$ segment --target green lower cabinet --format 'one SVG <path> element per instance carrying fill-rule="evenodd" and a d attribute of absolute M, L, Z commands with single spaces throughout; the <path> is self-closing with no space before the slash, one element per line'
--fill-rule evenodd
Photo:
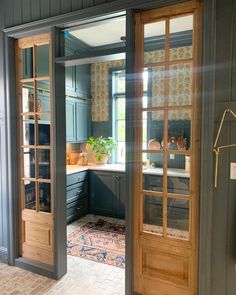
<path fill-rule="evenodd" d="M 88 213 L 88 203 L 89 199 L 88 196 L 88 173 L 87 171 L 84 171 L 76 173 L 68 175 L 67 176 L 67 223 L 74 221 Z"/>
<path fill-rule="evenodd" d="M 109 172 L 99 171 L 90 171 L 90 212 L 94 214 L 98 214 L 100 215 L 121 218 L 125 218 L 125 180 L 124 173 Z"/>

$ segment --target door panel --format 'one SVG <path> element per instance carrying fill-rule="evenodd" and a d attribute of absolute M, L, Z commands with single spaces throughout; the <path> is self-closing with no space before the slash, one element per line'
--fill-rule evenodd
<path fill-rule="evenodd" d="M 135 94 L 134 119 L 136 123 L 135 134 L 135 163 L 134 202 L 135 206 L 134 217 L 135 240 L 134 249 L 134 271 L 135 291 L 140 294 L 171 295 L 192 295 L 197 294 L 197 250 L 198 222 L 197 218 L 198 206 L 199 167 L 198 162 L 199 156 L 198 87 L 199 78 L 196 70 L 199 63 L 199 33 L 200 5 L 198 1 L 191 1 L 177 5 L 135 13 L 135 80 L 134 84 Z"/>
<path fill-rule="evenodd" d="M 46 264 L 50 266 L 54 264 L 54 252 L 53 235 L 54 231 L 53 222 L 54 202 L 53 197 L 53 157 L 52 153 L 53 149 L 53 130 L 52 126 L 53 116 L 53 101 L 51 93 L 52 76 L 51 37 L 50 33 L 22 39 L 16 41 L 17 63 L 17 74 L 19 130 L 20 180 L 20 190 L 21 194 L 20 203 L 20 239 L 19 248 L 20 256 L 38 262 Z"/>

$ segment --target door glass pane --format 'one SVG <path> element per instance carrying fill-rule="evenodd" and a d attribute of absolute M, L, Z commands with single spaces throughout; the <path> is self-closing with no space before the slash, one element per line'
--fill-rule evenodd
<path fill-rule="evenodd" d="M 22 117 L 23 121 L 23 145 L 34 145 L 35 143 L 35 123 L 34 116 L 32 115 L 25 115 Z"/>
<path fill-rule="evenodd" d="M 34 78 L 33 77 L 33 47 L 28 48 L 22 49 L 22 79 Z"/>
<path fill-rule="evenodd" d="M 164 112 L 162 111 L 152 111 L 154 112 L 148 111 L 144 111 L 143 114 L 142 128 L 143 140 L 143 149 L 157 150 L 161 150 L 163 146 L 162 139 L 163 141 L 164 123 Z"/>
<path fill-rule="evenodd" d="M 187 15 L 189 16 L 185 16 L 174 18 L 173 17 L 170 21 L 170 60 L 180 60 L 192 58 L 192 51 L 193 29 L 193 15 Z"/>
<path fill-rule="evenodd" d="M 50 144 L 50 114 L 43 114 L 38 116 L 38 145 L 42 145 L 49 146 Z"/>
<path fill-rule="evenodd" d="M 146 154 L 148 153 L 143 153 L 143 189 L 145 190 L 162 192 L 163 190 L 163 155 L 161 154 L 156 154 L 152 153 Z"/>
<path fill-rule="evenodd" d="M 148 107 L 163 107 L 164 103 L 164 97 L 165 77 L 165 67 L 161 66 L 157 67 L 147 68 L 148 78 Z"/>
<path fill-rule="evenodd" d="M 192 90 L 193 85 L 192 64 L 190 63 L 186 63 L 182 64 L 178 64 L 170 65 L 169 70 L 169 95 L 168 102 L 170 106 L 190 105 L 192 104 L 193 88 Z"/>
<path fill-rule="evenodd" d="M 169 198 L 167 201 L 167 234 L 168 236 L 186 240 L 189 239 L 189 202 L 188 200 L 184 200 L 176 199 Z"/>
<path fill-rule="evenodd" d="M 125 141 L 125 120 L 119 120 L 117 123 L 117 134 L 118 132 L 117 137 L 118 141 Z"/>
<path fill-rule="evenodd" d="M 24 177 L 31 178 L 35 178 L 35 150 L 33 149 L 25 148 L 23 149 L 24 157 Z"/>
<path fill-rule="evenodd" d="M 50 179 L 50 150 L 46 150 L 41 149 L 37 150 L 38 156 L 38 178 L 46 179 Z"/>
<path fill-rule="evenodd" d="M 144 215 L 143 222 L 143 231 L 159 235 L 163 235 L 163 201 L 162 197 L 153 196 L 147 195 L 144 196 L 143 213 L 143 217 Z"/>
<path fill-rule="evenodd" d="M 37 71 L 36 76 L 38 77 L 49 76 L 49 46 L 48 44 L 44 44 L 46 45 L 36 46 L 36 67 Z"/>
<path fill-rule="evenodd" d="M 34 112 L 34 82 L 24 82 L 22 86 L 22 112 L 25 113 L 30 112 Z"/>
<path fill-rule="evenodd" d="M 191 123 L 192 111 L 187 109 L 183 109 L 181 110 L 172 110 L 168 112 L 168 139 L 167 148 L 170 150 L 182 150 L 180 151 L 190 150 L 191 146 Z"/>
<path fill-rule="evenodd" d="M 36 208 L 36 186 L 35 182 L 31 181 L 24 181 L 24 185 L 25 199 L 25 208 L 28 209 L 35 210 Z"/>
<path fill-rule="evenodd" d="M 166 22 L 164 21 L 154 22 L 156 23 L 145 24 L 144 27 L 144 63 L 147 64 L 162 62 L 165 60 L 165 32 Z"/>
<path fill-rule="evenodd" d="M 37 112 L 50 112 L 50 81 L 42 81 L 44 82 L 37 83 L 37 101 L 36 99 L 37 105 L 36 104 L 37 109 Z"/>
<path fill-rule="evenodd" d="M 51 212 L 51 187 L 50 183 L 39 183 L 39 211 L 47 212 Z"/>
<path fill-rule="evenodd" d="M 171 193 L 189 195 L 190 193 L 190 156 L 186 155 L 170 154 L 168 157 L 168 165 L 167 176 L 168 176 L 167 183 L 167 189 L 168 193 Z"/>

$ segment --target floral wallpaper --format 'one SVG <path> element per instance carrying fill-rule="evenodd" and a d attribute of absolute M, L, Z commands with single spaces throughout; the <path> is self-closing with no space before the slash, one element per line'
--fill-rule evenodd
<path fill-rule="evenodd" d="M 125 61 L 123 60 L 119 60 L 115 61 L 112 61 L 96 63 L 91 65 L 91 81 L 92 103 L 92 121 L 109 121 L 109 70 L 110 68 L 119 67 L 125 66 Z"/>
<path fill-rule="evenodd" d="M 91 68 L 92 80 L 92 120 L 96 122 L 103 121 L 109 121 L 109 69 L 115 67 L 120 67 L 125 66 L 125 61 L 123 60 L 104 62 L 92 64 Z M 175 64 L 170 66 L 169 89 L 169 104 L 173 106 L 178 105 L 190 105 L 192 96 L 192 68 L 191 63 L 185 63 L 183 64 Z M 150 72 L 152 79 L 152 106 L 158 107 L 159 106 L 163 106 L 164 100 L 164 87 L 165 69 L 162 65 L 154 68 L 150 68 Z M 170 49 L 170 60 L 180 60 L 187 59 L 192 57 L 192 46 L 174 48 Z M 145 52 L 144 57 L 145 64 L 150 64 L 164 61 L 165 57 L 165 50 L 156 50 L 158 51 Z M 174 110 L 169 113 L 169 119 L 173 120 L 178 119 L 187 120 L 191 118 L 191 111 Z M 153 114 L 153 119 L 161 119 L 161 112 L 157 112 Z"/>

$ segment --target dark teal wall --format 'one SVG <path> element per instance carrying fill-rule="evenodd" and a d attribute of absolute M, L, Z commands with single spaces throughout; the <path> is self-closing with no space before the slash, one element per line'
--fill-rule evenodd
<path fill-rule="evenodd" d="M 236 162 L 236 148 L 228 149 L 221 152 L 219 167 L 219 177 L 217 189 L 213 189 L 213 207 L 212 230 L 212 294 L 217 295 L 231 295 L 236 294 L 236 201 L 236 180 L 230 180 L 230 162 Z M 215 85 L 214 89 L 215 103 L 215 134 L 218 127 L 221 116 L 225 108 L 229 107 L 236 112 L 236 42 L 236 5 L 235 1 L 227 0 L 221 1 L 216 1 L 215 48 Z M 236 124 L 234 119 L 231 123 L 228 119 L 224 127 L 220 143 L 225 144 L 231 144 L 236 143 Z"/>

